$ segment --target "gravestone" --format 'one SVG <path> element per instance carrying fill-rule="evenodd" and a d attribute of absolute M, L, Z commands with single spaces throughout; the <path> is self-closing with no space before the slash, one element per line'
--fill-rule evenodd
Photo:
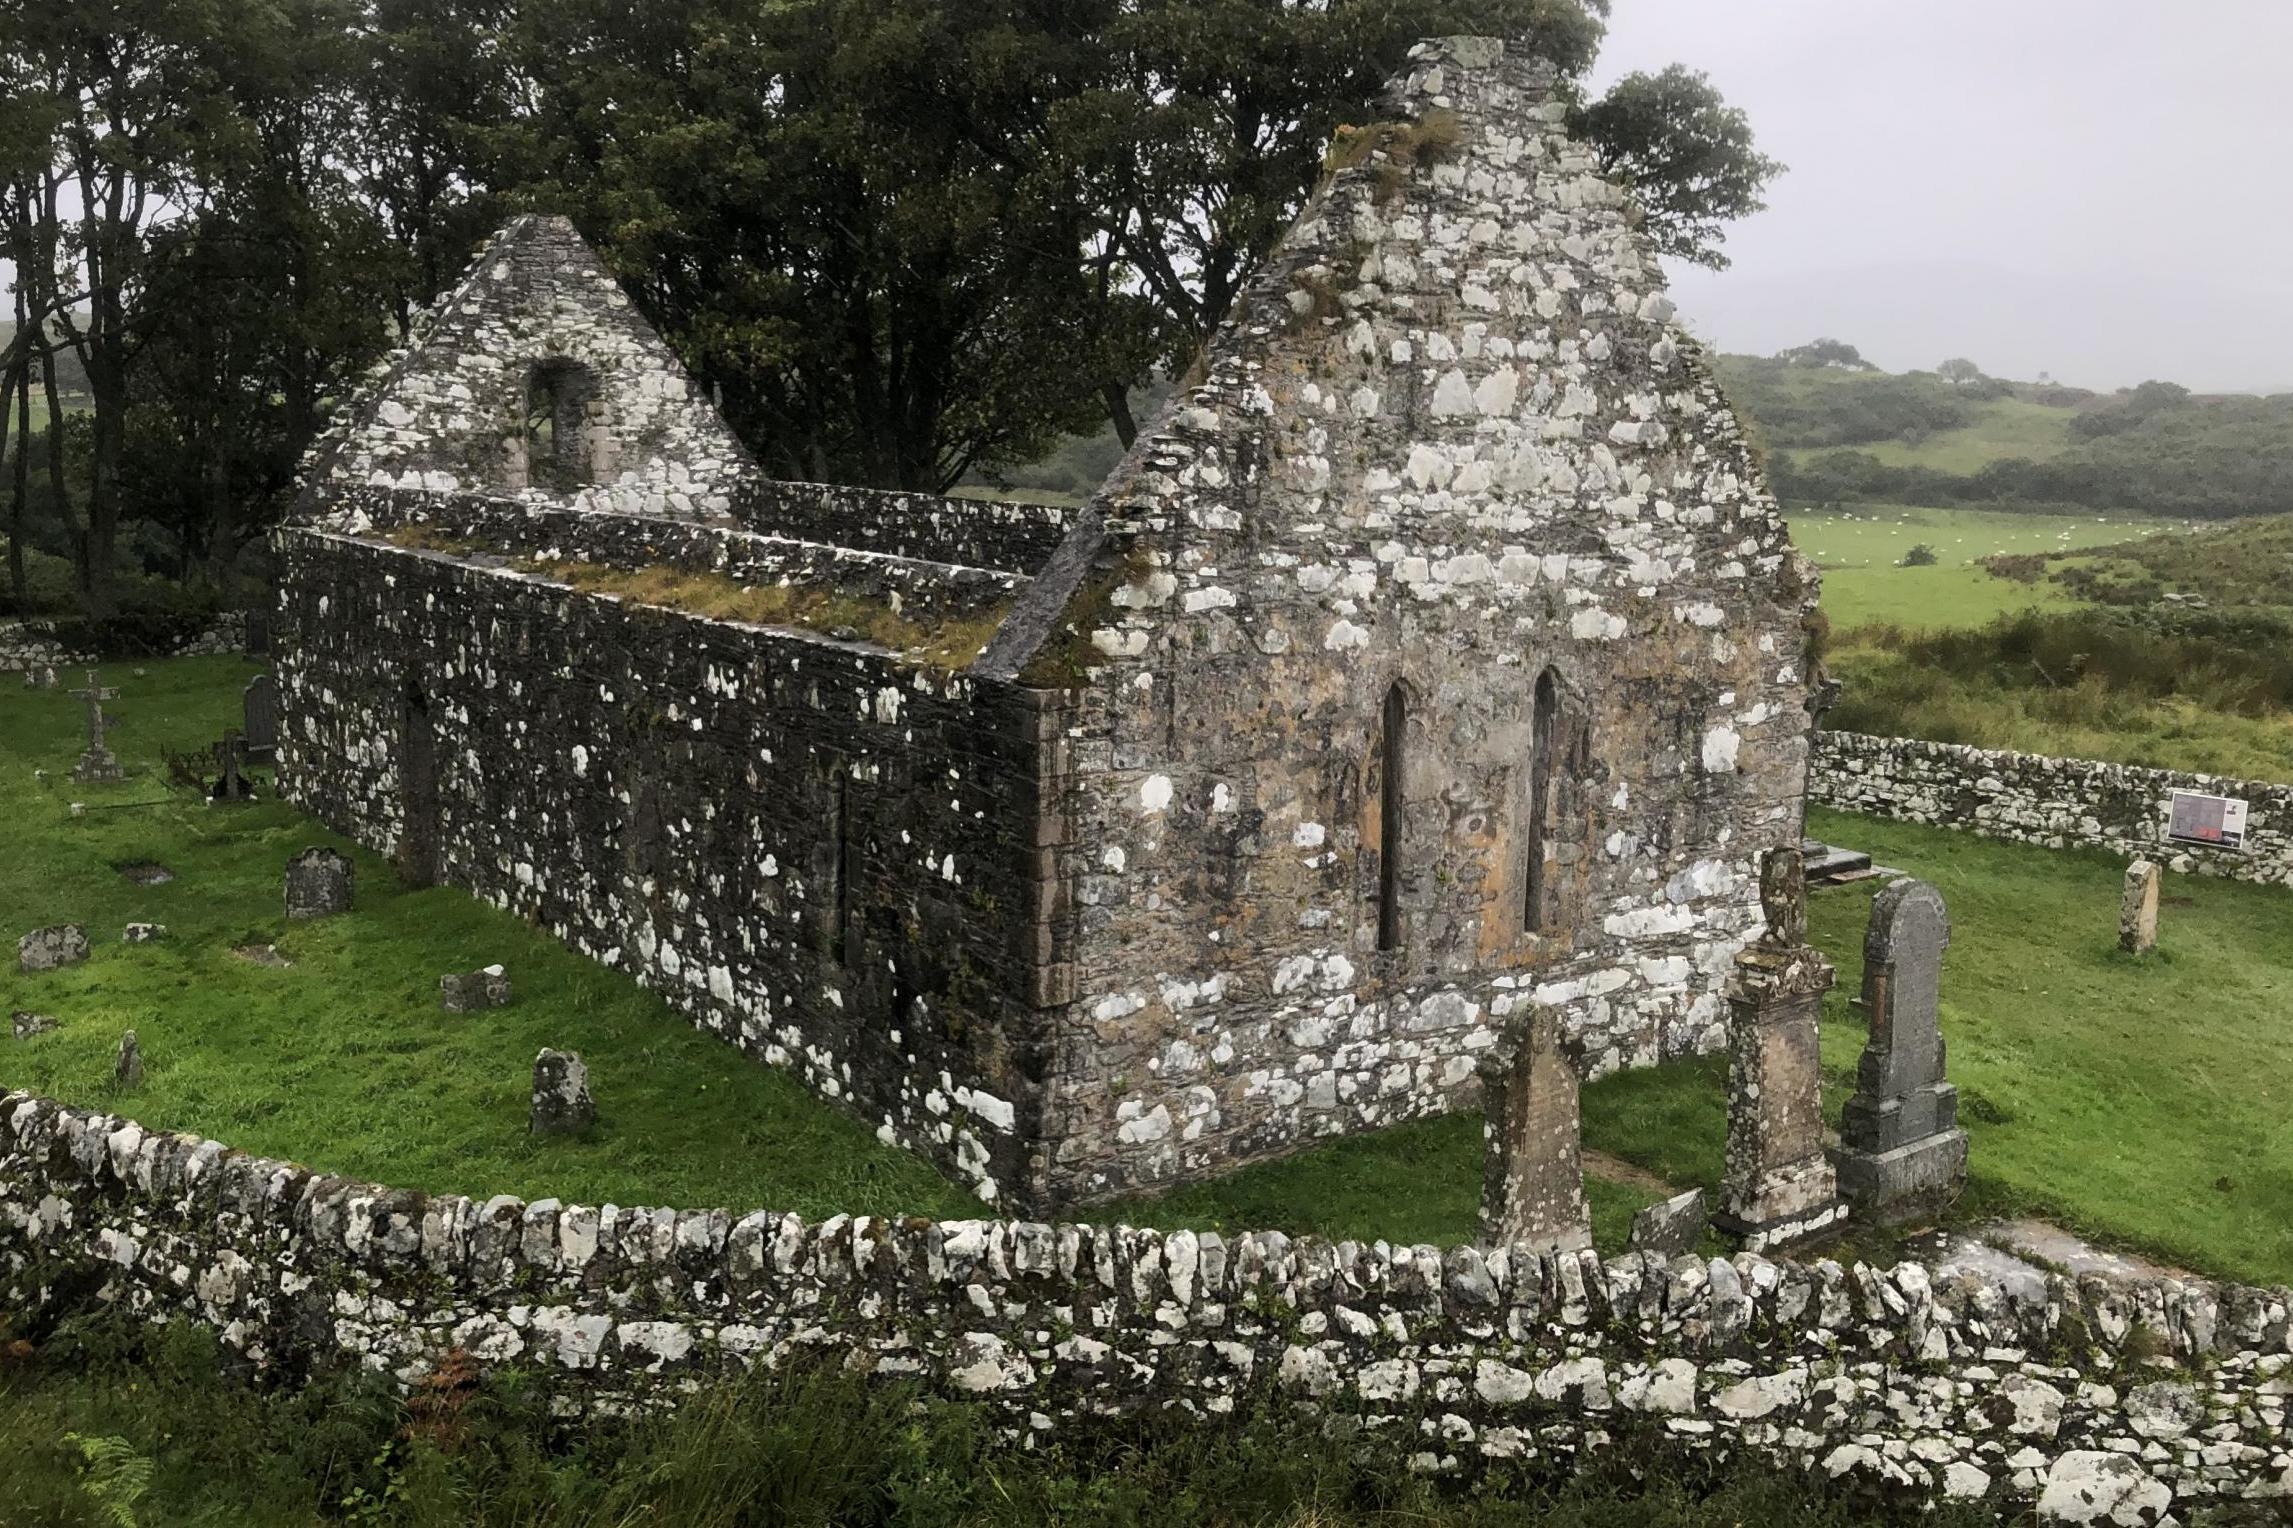
<path fill-rule="evenodd" d="M 248 761 L 245 739 L 237 729 L 229 729 L 212 750 L 219 766 L 219 774 L 210 799 L 227 802 L 243 802 L 254 799 L 254 790 L 242 771 Z"/>
<path fill-rule="evenodd" d="M 495 965 L 471 973 L 449 974 L 441 978 L 441 1006 L 448 1012 L 466 1013 L 507 1006 L 511 997 L 511 986 L 503 967 Z"/>
<path fill-rule="evenodd" d="M 105 744 L 110 723 L 103 709 L 103 702 L 118 698 L 117 688 L 101 686 L 97 671 L 89 669 L 86 688 L 70 692 L 73 698 L 81 700 L 88 706 L 88 744 L 72 774 L 72 778 L 83 783 L 108 783 L 125 779 L 124 770 Z"/>
<path fill-rule="evenodd" d="M 278 742 L 279 702 L 275 675 L 266 672 L 248 684 L 243 691 L 243 728 L 247 761 L 266 765 L 275 762 Z"/>
<path fill-rule="evenodd" d="M 250 657 L 269 656 L 272 648 L 271 615 L 268 608 L 258 608 L 247 611 L 245 622 L 244 655 Z"/>
<path fill-rule="evenodd" d="M 1825 1154 L 1818 1020 L 1822 997 L 1836 977 L 1820 953 L 1805 945 L 1804 861 L 1798 848 L 1769 850 L 1760 870 L 1767 931 L 1737 957 L 1728 993 L 1730 1054 L 1726 1167 L 1716 1228 L 1758 1253 L 1817 1239 L 1835 1230 L 1847 1217 L 1832 1164 Z"/>
<path fill-rule="evenodd" d="M 144 1077 L 144 1066 L 137 1032 L 130 1030 L 124 1033 L 120 1042 L 115 1063 L 115 1080 L 121 1087 L 130 1088 L 140 1087 Z"/>
<path fill-rule="evenodd" d="M 314 919 L 350 911 L 355 895 L 355 867 L 347 857 L 331 849 L 313 847 L 290 859 L 285 874 L 285 900 L 287 916 L 292 920 Z"/>
<path fill-rule="evenodd" d="M 533 1068 L 530 1132 L 537 1134 L 573 1134 L 588 1129 L 596 1120 L 596 1109 L 589 1088 L 585 1064 L 579 1054 L 544 1048 L 539 1054 Z"/>
<path fill-rule="evenodd" d="M 89 958 L 90 946 L 84 925 L 69 924 L 34 930 L 19 939 L 19 967 L 25 973 L 45 972 L 84 962 Z"/>
<path fill-rule="evenodd" d="M 31 665 L 24 670 L 26 688 L 38 690 L 54 690 L 59 688 L 60 682 L 57 669 L 52 665 Z"/>
<path fill-rule="evenodd" d="M 2156 947 L 2162 872 L 2159 866 L 2147 860 L 2137 860 L 2129 866 L 2124 879 L 2119 924 L 2119 947 L 2128 953 L 2147 954 Z"/>
<path fill-rule="evenodd" d="M 1523 1246 L 1538 1253 L 1575 1252 L 1591 1247 L 1590 1219 L 1581 1171 L 1581 1128 L 1578 1072 L 1566 1050 L 1561 1013 L 1542 1006 L 1487 1054 L 1480 1066 L 1484 1114 L 1484 1179 L 1479 1238 L 1485 1246 Z"/>
<path fill-rule="evenodd" d="M 1906 879 L 1893 882 L 1874 899 L 1864 950 L 1862 1005 L 1870 1025 L 1870 1038 L 1860 1060 L 1857 1090 L 1845 1107 L 1835 1161 L 1842 1190 L 1859 1211 L 1884 1222 L 1911 1219 L 1938 1211 L 1956 1198 L 1966 1176 L 1969 1142 L 1956 1123 L 1956 1090 L 1945 1079 L 1946 1050 L 1938 1021 L 1941 962 L 1951 939 L 1947 911 L 1939 892 L 1925 883 Z"/>
<path fill-rule="evenodd" d="M 168 931 L 165 925 L 138 922 L 126 925 L 123 934 L 123 942 L 133 944 L 153 943 L 166 939 Z"/>
<path fill-rule="evenodd" d="M 14 1039 L 24 1041 L 38 1035 L 54 1031 L 59 1027 L 59 1021 L 51 1016 L 18 1010 L 11 1014 L 11 1026 Z"/>
<path fill-rule="evenodd" d="M 1701 1242 L 1708 1220 L 1704 1190 L 1698 1188 L 1642 1209 L 1635 1216 L 1629 1233 L 1627 1251 L 1668 1259 L 1693 1253 Z"/>

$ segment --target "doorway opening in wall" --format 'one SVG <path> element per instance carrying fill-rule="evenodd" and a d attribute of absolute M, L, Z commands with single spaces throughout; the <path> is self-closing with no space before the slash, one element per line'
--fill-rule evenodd
<path fill-rule="evenodd" d="M 1528 781 L 1527 817 L 1524 852 L 1526 859 L 1524 912 L 1524 929 L 1533 934 L 1546 927 L 1550 876 L 1552 799 L 1554 792 L 1553 752 L 1559 697 L 1558 679 L 1555 671 L 1547 667 L 1535 685 Z"/>
<path fill-rule="evenodd" d="M 526 473 L 522 486 L 567 495 L 598 481 L 597 416 L 601 408 L 595 371 L 580 362 L 557 357 L 534 364 L 527 373 L 521 435 Z"/>
<path fill-rule="evenodd" d="M 409 684 L 402 699 L 399 744 L 400 806 L 401 820 L 396 862 L 401 879 L 411 887 L 427 887 L 440 883 L 438 747 L 431 699 L 419 685 Z"/>
<path fill-rule="evenodd" d="M 1405 738 L 1408 701 L 1398 681 L 1389 690 L 1383 706 L 1375 762 L 1379 778 L 1378 949 L 1382 952 L 1400 949 L 1403 929 L 1400 892 L 1405 796 Z"/>

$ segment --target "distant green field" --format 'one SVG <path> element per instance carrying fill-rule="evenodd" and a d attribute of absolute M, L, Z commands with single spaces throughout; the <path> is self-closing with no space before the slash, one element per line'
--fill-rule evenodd
<path fill-rule="evenodd" d="M 1979 404 L 1974 422 L 1960 429 L 1935 433 L 1914 446 L 1895 440 L 1857 447 L 1890 466 L 1921 466 L 1954 474 L 1972 474 L 1992 461 L 2013 458 L 2046 460 L 2062 453 L 2071 443 L 2067 424 L 2077 411 L 2006 398 Z"/>
<path fill-rule="evenodd" d="M 2168 528 L 2166 523 L 2129 517 L 2039 515 L 1888 505 L 1860 505 L 1834 513 L 1794 512 L 1789 517 L 1796 544 L 1823 569 L 1822 606 L 1837 631 L 1881 622 L 1913 629 L 1982 625 L 2000 614 L 2035 606 L 2068 608 L 2078 603 L 2056 584 L 2025 585 L 1994 577 L 1975 563 L 1997 553 L 2052 553 L 2129 541 Z M 1931 546 L 1941 560 L 1932 567 L 1904 568 L 1899 563 L 1915 545 Z"/>

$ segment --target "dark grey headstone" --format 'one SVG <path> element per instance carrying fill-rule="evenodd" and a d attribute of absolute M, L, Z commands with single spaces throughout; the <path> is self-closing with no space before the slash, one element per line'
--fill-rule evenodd
<path fill-rule="evenodd" d="M 1628 1251 L 1667 1259 L 1695 1252 L 1709 1223 L 1704 1190 L 1694 1189 L 1663 1202 L 1646 1207 L 1636 1214 L 1629 1234 Z"/>
<path fill-rule="evenodd" d="M 530 1128 L 535 1134 L 572 1134 L 587 1130 L 596 1120 L 596 1110 L 589 1088 L 585 1063 L 578 1054 L 545 1048 L 534 1063 Z"/>
<path fill-rule="evenodd" d="M 243 727 L 246 755 L 249 762 L 261 764 L 275 761 L 278 742 L 279 705 L 276 677 L 266 672 L 248 684 L 243 691 Z"/>
<path fill-rule="evenodd" d="M 507 1006 L 511 997 L 511 985 L 502 966 L 496 965 L 474 972 L 445 975 L 440 981 L 441 1005 L 446 1011 L 466 1013 Z"/>
<path fill-rule="evenodd" d="M 115 1065 L 115 1079 L 121 1087 L 132 1088 L 140 1086 L 144 1077 L 144 1065 L 137 1033 L 131 1030 L 124 1033 L 120 1042 Z"/>
<path fill-rule="evenodd" d="M 1956 1089 L 1945 1080 L 1946 1051 L 1939 1020 L 1940 975 L 1952 932 L 1943 899 L 1933 887 L 1907 878 L 1888 885 L 1874 900 L 1866 942 L 1862 1004 L 1870 1024 L 1870 1039 L 1860 1061 L 1857 1089 L 1843 1110 L 1836 1162 L 1842 1189 L 1864 1214 L 1884 1221 L 1912 1219 L 1939 1210 L 1955 1198 L 1967 1170 L 1968 1143 L 1956 1120 Z"/>
<path fill-rule="evenodd" d="M 12 1036 L 19 1041 L 27 1040 L 35 1036 L 53 1031 L 59 1027 L 59 1021 L 51 1016 L 18 1010 L 11 1014 Z"/>
<path fill-rule="evenodd" d="M 46 972 L 87 961 L 90 949 L 85 927 L 78 924 L 67 924 L 32 931 L 19 939 L 19 964 L 22 971 L 28 973 Z"/>
<path fill-rule="evenodd" d="M 267 608 L 257 608 L 246 613 L 244 652 L 248 657 L 268 656 L 272 649 L 271 616 Z"/>
<path fill-rule="evenodd" d="M 310 848 L 288 862 L 285 879 L 285 900 L 287 917 L 298 920 L 330 916 L 351 910 L 355 893 L 355 867 L 347 857 L 329 848 Z"/>

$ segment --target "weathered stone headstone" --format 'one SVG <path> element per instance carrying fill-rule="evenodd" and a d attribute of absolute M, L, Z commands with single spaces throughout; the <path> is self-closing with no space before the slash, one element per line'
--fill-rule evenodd
<path fill-rule="evenodd" d="M 1762 864 L 1762 892 L 1768 931 L 1738 956 L 1730 987 L 1730 1059 L 1726 1167 L 1716 1228 L 1756 1252 L 1790 1246 L 1831 1232 L 1847 1217 L 1832 1164 L 1824 1153 L 1818 1016 L 1822 997 L 1836 978 L 1821 954 L 1805 945 L 1804 865 L 1796 847 L 1771 850 Z"/>
<path fill-rule="evenodd" d="M 144 1067 L 138 1036 L 134 1030 L 124 1032 L 120 1042 L 115 1063 L 115 1079 L 120 1086 L 130 1088 L 141 1086 L 144 1076 Z"/>
<path fill-rule="evenodd" d="M 11 1014 L 11 1026 L 14 1039 L 21 1041 L 53 1031 L 59 1027 L 59 1021 L 51 1016 L 18 1010 Z"/>
<path fill-rule="evenodd" d="M 278 741 L 279 701 L 275 675 L 267 673 L 255 677 L 243 690 L 243 725 L 247 760 L 254 763 L 265 764 L 275 761 Z"/>
<path fill-rule="evenodd" d="M 254 791 L 243 772 L 248 759 L 245 739 L 237 729 L 229 729 L 212 750 L 219 767 L 219 775 L 212 794 L 211 800 L 230 802 L 243 802 L 253 799 Z"/>
<path fill-rule="evenodd" d="M 52 665 L 32 665 L 23 670 L 27 689 L 52 690 L 59 688 L 60 682 L 57 669 Z"/>
<path fill-rule="evenodd" d="M 1628 1238 L 1628 1251 L 1667 1259 L 1694 1252 L 1701 1241 L 1709 1221 L 1704 1190 L 1696 1189 L 1643 1209 L 1635 1215 Z"/>
<path fill-rule="evenodd" d="M 165 925 L 139 922 L 126 925 L 123 934 L 123 942 L 133 944 L 152 943 L 162 941 L 167 937 L 168 931 Z"/>
<path fill-rule="evenodd" d="M 81 700 L 88 706 L 88 745 L 71 775 L 77 781 L 99 783 L 115 782 L 125 778 L 124 770 L 105 744 L 110 723 L 103 709 L 103 702 L 118 698 L 118 689 L 100 685 L 97 671 L 90 669 L 86 688 L 70 692 L 73 698 Z"/>
<path fill-rule="evenodd" d="M 32 931 L 19 939 L 19 967 L 25 973 L 45 972 L 84 962 L 89 957 L 90 947 L 84 925 L 67 924 Z"/>
<path fill-rule="evenodd" d="M 244 654 L 249 657 L 269 656 L 272 647 L 271 616 L 268 608 L 258 608 L 247 611 L 245 625 Z"/>
<path fill-rule="evenodd" d="M 511 997 L 511 986 L 503 967 L 495 965 L 471 973 L 449 974 L 441 978 L 441 1006 L 448 1012 L 466 1013 L 507 1006 Z"/>
<path fill-rule="evenodd" d="M 1886 1222 L 1907 1219 L 1938 1211 L 1955 1198 L 1967 1175 L 1968 1141 L 1956 1124 L 1956 1089 L 1945 1080 L 1946 1050 L 1939 1024 L 1940 971 L 1951 930 L 1943 899 L 1933 887 L 1907 878 L 1893 882 L 1875 897 L 1865 943 L 1862 1004 L 1870 1023 L 1870 1039 L 1861 1058 L 1857 1091 L 1845 1106 L 1836 1163 L 1841 1189 L 1859 1211 Z"/>
<path fill-rule="evenodd" d="M 285 878 L 285 900 L 287 916 L 293 920 L 318 918 L 350 911 L 355 895 L 355 867 L 347 857 L 331 849 L 313 847 L 289 860 Z"/>
<path fill-rule="evenodd" d="M 2122 950 L 2135 954 L 2147 954 L 2156 947 L 2162 872 L 2158 865 L 2147 860 L 2137 860 L 2130 865 L 2125 875 L 2119 923 L 2119 945 Z"/>
<path fill-rule="evenodd" d="M 1484 1184 L 1479 1233 L 1484 1246 L 1524 1246 L 1542 1254 L 1590 1248 L 1590 1217 L 1582 1181 L 1579 1082 L 1576 1067 L 1567 1053 L 1561 1014 L 1554 1008 L 1540 1008 L 1488 1053 L 1481 1064 L 1484 1117 Z"/>
<path fill-rule="evenodd" d="M 536 1134 L 577 1134 L 596 1122 L 596 1109 L 589 1088 L 586 1066 L 579 1054 L 546 1048 L 538 1054 L 533 1071 L 530 1131 Z"/>

